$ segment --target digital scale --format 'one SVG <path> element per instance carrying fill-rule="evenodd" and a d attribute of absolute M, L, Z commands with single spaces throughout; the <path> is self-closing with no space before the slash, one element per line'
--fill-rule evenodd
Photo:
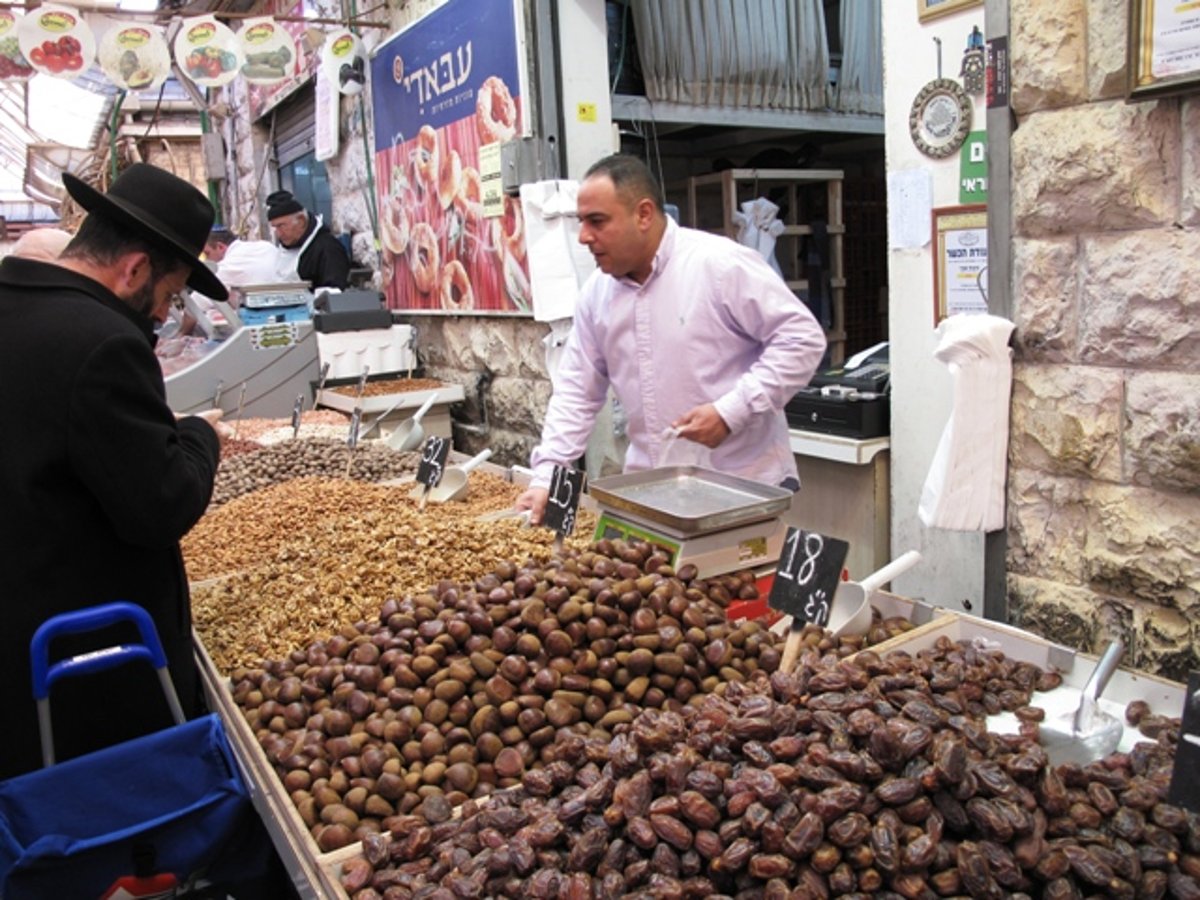
<path fill-rule="evenodd" d="M 241 295 L 241 306 L 239 312 L 243 324 L 250 326 L 263 324 L 305 321 L 311 320 L 314 296 L 306 281 L 293 283 L 280 283 L 243 286 L 237 289 Z"/>
<path fill-rule="evenodd" d="M 647 539 L 671 552 L 671 563 L 676 569 L 688 563 L 695 565 L 701 578 L 777 563 L 780 556 L 788 526 L 779 516 L 790 507 L 793 494 L 789 490 L 694 466 L 666 467 L 599 479 L 589 484 L 588 492 L 599 508 L 595 538 Z"/>

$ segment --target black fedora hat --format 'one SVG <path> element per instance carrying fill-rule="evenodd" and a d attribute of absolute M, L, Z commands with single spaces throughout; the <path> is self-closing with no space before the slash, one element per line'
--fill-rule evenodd
<path fill-rule="evenodd" d="M 212 299 L 225 300 L 228 296 L 228 290 L 200 258 L 208 238 L 215 217 L 212 206 L 206 197 L 191 184 L 158 167 L 143 163 L 136 163 L 123 170 L 104 194 L 69 173 L 63 173 L 63 183 L 69 194 L 86 210 L 110 218 L 176 255 L 192 269 L 187 284 Z"/>

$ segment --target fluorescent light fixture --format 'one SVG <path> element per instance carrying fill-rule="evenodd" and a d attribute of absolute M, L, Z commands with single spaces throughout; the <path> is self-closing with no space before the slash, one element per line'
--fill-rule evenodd
<path fill-rule="evenodd" d="M 106 101 L 105 96 L 81 88 L 69 81 L 39 73 L 29 81 L 28 110 L 30 128 L 49 141 L 71 147 L 86 148 L 90 146 Z"/>

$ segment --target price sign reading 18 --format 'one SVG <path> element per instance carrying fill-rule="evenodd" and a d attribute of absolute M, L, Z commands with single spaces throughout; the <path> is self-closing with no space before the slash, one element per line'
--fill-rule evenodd
<path fill-rule="evenodd" d="M 841 577 L 842 568 L 849 548 L 848 542 L 795 528 L 789 527 L 767 604 L 773 609 L 792 615 L 796 623 L 812 623 L 823 626 L 828 622 L 831 603 Z"/>
<path fill-rule="evenodd" d="M 586 481 L 586 475 L 584 471 L 565 466 L 556 465 L 552 475 L 547 503 L 542 522 L 543 526 L 553 529 L 560 536 L 569 536 L 574 530 L 578 506 Z"/>
<path fill-rule="evenodd" d="M 437 486 L 441 480 L 450 449 L 450 440 L 436 436 L 428 437 L 423 445 L 416 475 L 417 482 L 431 489 Z"/>

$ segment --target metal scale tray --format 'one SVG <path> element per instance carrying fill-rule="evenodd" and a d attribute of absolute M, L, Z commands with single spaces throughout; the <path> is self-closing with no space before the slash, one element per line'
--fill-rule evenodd
<path fill-rule="evenodd" d="M 674 533 L 678 537 L 698 536 L 775 518 L 790 507 L 793 494 L 789 490 L 695 466 L 673 466 L 653 469 L 599 479 L 589 484 L 588 492 L 597 503 Z"/>

